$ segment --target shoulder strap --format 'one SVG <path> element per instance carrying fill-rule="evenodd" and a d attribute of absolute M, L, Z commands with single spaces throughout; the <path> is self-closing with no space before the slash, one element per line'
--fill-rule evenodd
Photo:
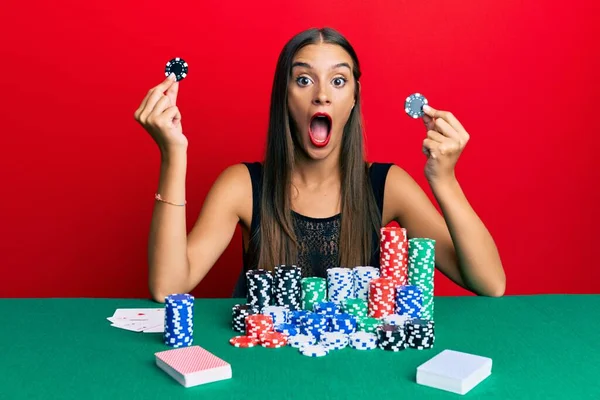
<path fill-rule="evenodd" d="M 372 186 L 373 191 L 379 210 L 382 215 L 383 212 L 383 206 L 384 200 L 385 184 L 388 172 L 393 163 L 377 163 L 373 162 L 371 166 L 369 171 L 369 175 Z"/>

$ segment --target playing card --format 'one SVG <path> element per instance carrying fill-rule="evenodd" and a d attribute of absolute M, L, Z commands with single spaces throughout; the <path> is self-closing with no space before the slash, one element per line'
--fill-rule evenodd
<path fill-rule="evenodd" d="M 147 328 L 142 331 L 145 333 L 160 333 L 164 332 L 164 324 L 161 324 L 156 326 Z"/>
<path fill-rule="evenodd" d="M 181 384 L 186 387 L 194 386 L 231 378 L 232 374 L 231 365 L 198 345 L 168 350 L 155 353 L 155 359 L 156 365 Z"/>
<path fill-rule="evenodd" d="M 145 309 L 141 308 L 130 308 L 128 309 L 117 309 L 113 315 L 113 316 L 108 318 L 111 322 L 115 323 L 120 322 L 159 322 L 159 323 L 164 321 L 164 308 L 149 308 Z"/>
<path fill-rule="evenodd" d="M 140 332 L 163 332 L 164 328 L 164 308 L 149 308 L 145 309 L 135 308 L 129 309 L 117 309 L 112 317 L 106 318 L 112 323 L 111 326 L 131 331 Z"/>

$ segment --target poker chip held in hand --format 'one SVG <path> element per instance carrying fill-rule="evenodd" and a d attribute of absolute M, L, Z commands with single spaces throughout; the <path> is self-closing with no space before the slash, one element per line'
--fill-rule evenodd
<path fill-rule="evenodd" d="M 166 63 L 165 70 L 165 76 L 169 76 L 171 73 L 175 74 L 176 81 L 180 81 L 187 77 L 188 71 L 188 64 L 181 58 L 177 57 L 172 59 Z"/>
<path fill-rule="evenodd" d="M 410 117 L 415 118 L 422 118 L 425 114 L 423 110 L 423 106 L 428 104 L 428 100 L 420 93 L 414 93 L 407 97 L 405 101 L 405 111 Z"/>

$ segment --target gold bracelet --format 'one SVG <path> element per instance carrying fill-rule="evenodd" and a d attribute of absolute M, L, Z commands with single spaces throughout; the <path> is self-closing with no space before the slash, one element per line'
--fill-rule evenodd
<path fill-rule="evenodd" d="M 184 200 L 184 204 L 179 204 L 167 201 L 162 198 L 160 194 L 156 193 L 155 194 L 155 200 L 165 203 L 170 204 L 176 206 L 184 206 L 188 203 L 185 201 Z"/>

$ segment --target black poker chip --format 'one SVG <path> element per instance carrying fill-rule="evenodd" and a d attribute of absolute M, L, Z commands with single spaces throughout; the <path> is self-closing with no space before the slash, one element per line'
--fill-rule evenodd
<path fill-rule="evenodd" d="M 188 65 L 186 61 L 179 57 L 172 59 L 166 64 L 165 73 L 167 77 L 173 72 L 176 76 L 176 81 L 180 81 L 186 77 L 188 73 Z"/>
<path fill-rule="evenodd" d="M 423 108 L 424 105 L 428 104 L 427 100 L 422 94 L 418 93 L 414 93 L 407 97 L 405 104 L 405 112 L 411 117 L 416 119 L 417 118 L 423 117 L 424 113 Z"/>

